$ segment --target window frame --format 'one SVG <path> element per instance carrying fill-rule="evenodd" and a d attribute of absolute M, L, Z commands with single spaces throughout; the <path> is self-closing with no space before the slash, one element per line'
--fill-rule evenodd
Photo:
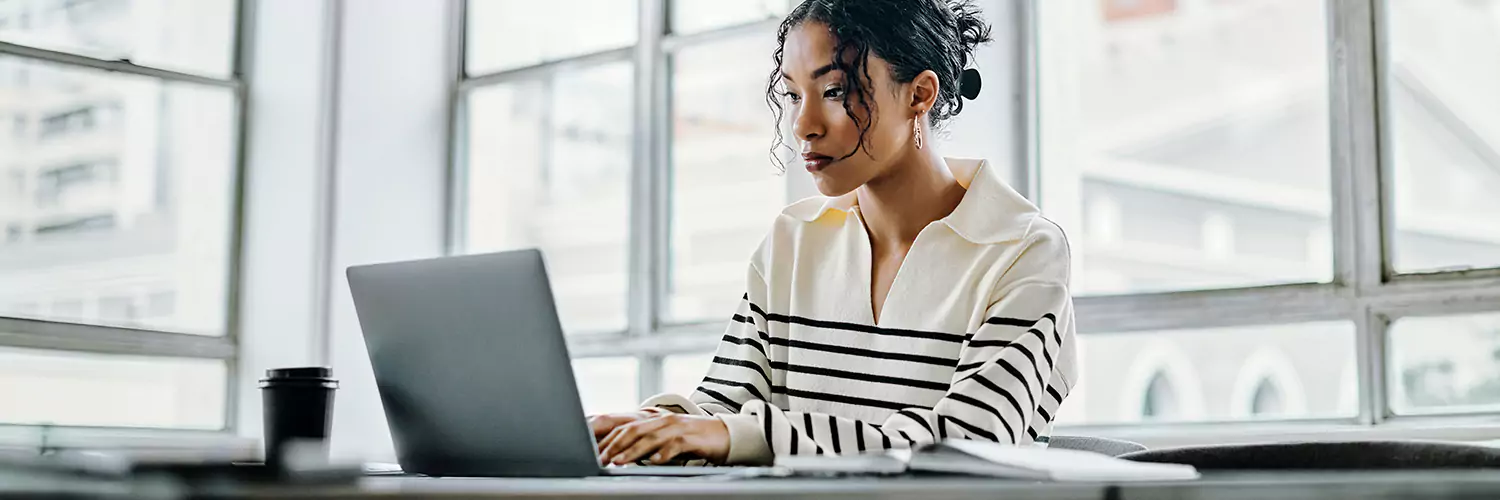
<path fill-rule="evenodd" d="M 1428 415 L 1396 415 L 1387 400 L 1389 326 L 1401 317 L 1493 312 L 1500 301 L 1500 268 L 1398 274 L 1393 267 L 1393 192 L 1390 115 L 1385 74 L 1389 47 L 1385 0 L 1325 0 L 1329 62 L 1329 106 L 1331 149 L 1333 276 L 1332 281 L 1206 290 L 1074 297 L 1080 334 L 1118 333 L 1231 326 L 1269 325 L 1313 321 L 1343 320 L 1354 322 L 1358 414 L 1352 418 L 1270 420 L 1252 423 L 1208 422 L 1187 424 L 1211 430 L 1235 425 L 1253 434 L 1287 425 L 1297 434 L 1313 423 L 1340 429 L 1385 427 L 1399 433 L 1451 424 L 1469 427 L 1472 417 L 1489 413 L 1438 412 Z M 1022 0 L 1026 37 L 1022 38 L 1033 62 L 1038 56 L 1036 0 Z M 1029 98 L 1034 135 L 1027 137 L 1031 148 L 1040 148 L 1039 136 L 1047 132 L 1039 122 L 1040 102 Z M 1152 436 L 1172 433 L 1166 426 L 1150 426 L 1128 434 Z M 1032 95 L 1036 95 L 1040 74 L 1034 62 L 1026 81 Z M 1035 156 L 1028 162 L 1032 176 L 1044 183 L 1045 170 Z M 1118 426 L 1081 426 L 1075 429 L 1120 433 Z M 1494 436 L 1493 427 L 1474 435 Z"/>
<path fill-rule="evenodd" d="M 719 321 L 671 322 L 667 311 L 672 250 L 670 239 L 671 209 L 672 60 L 678 50 L 695 45 L 774 31 L 781 19 L 765 19 L 682 34 L 670 33 L 670 0 L 639 0 L 638 38 L 633 45 L 480 74 L 469 74 L 462 64 L 454 98 L 455 108 L 450 160 L 448 254 L 466 253 L 467 205 L 467 152 L 468 97 L 472 91 L 494 85 L 550 78 L 569 71 L 628 61 L 633 64 L 632 126 L 636 132 L 630 171 L 629 234 L 627 242 L 629 280 L 626 312 L 627 326 L 623 331 L 577 333 L 566 338 L 573 359 L 616 357 L 636 358 L 638 364 L 637 393 L 643 397 L 660 392 L 663 359 L 666 355 L 710 352 L 719 339 L 704 333 L 723 329 Z M 467 61 L 467 42 L 460 33 L 458 61 Z M 467 26 L 468 0 L 460 0 L 461 26 Z"/>
<path fill-rule="evenodd" d="M 203 336 L 162 329 L 134 328 L 0 316 L 0 347 L 64 352 L 222 360 L 225 364 L 224 419 L 219 429 L 207 430 L 126 426 L 105 427 L 0 423 L 0 448 L 14 447 L 35 449 L 120 447 L 191 448 L 233 446 L 250 450 L 250 442 L 233 436 L 239 429 L 240 300 L 242 276 L 245 199 L 248 83 L 249 63 L 253 58 L 254 0 L 236 0 L 233 6 L 235 32 L 230 46 L 231 70 L 227 76 L 216 77 L 137 64 L 124 60 L 108 60 L 62 51 L 0 41 L 0 56 L 68 68 L 98 71 L 149 78 L 164 83 L 183 83 L 226 89 L 232 94 L 231 179 L 227 266 L 223 270 L 225 278 L 225 311 L 222 336 Z"/>
<path fill-rule="evenodd" d="M 1362 436 L 1468 439 L 1500 435 L 1500 427 L 1481 420 L 1500 413 L 1450 413 L 1397 416 L 1387 402 L 1388 332 L 1390 324 L 1401 317 L 1490 312 L 1500 308 L 1500 268 L 1398 274 L 1392 265 L 1393 211 L 1390 116 L 1386 93 L 1387 32 L 1385 0 L 1326 0 L 1330 132 L 1332 280 L 1321 283 L 1296 283 L 1232 288 L 1074 297 L 1079 333 L 1083 335 L 1350 320 L 1354 325 L 1358 414 L 1352 417 L 1267 419 L 1248 422 L 1206 422 L 1068 426 L 1067 432 L 1129 437 L 1157 444 L 1185 444 L 1298 436 L 1311 439 L 1350 438 L 1350 432 Z M 471 90 L 499 83 L 527 80 L 603 63 L 630 60 L 635 64 L 634 126 L 640 146 L 634 147 L 631 171 L 628 326 L 624 331 L 570 336 L 567 340 L 573 358 L 632 357 L 639 360 L 637 391 L 643 397 L 662 390 L 662 359 L 668 355 L 713 352 L 723 322 L 667 323 L 665 306 L 670 262 L 671 60 L 678 48 L 775 29 L 780 19 L 769 19 L 678 35 L 670 32 L 670 0 L 640 0 L 639 37 L 635 45 L 479 75 L 461 73 L 456 92 L 450 169 L 449 254 L 465 252 L 465 98 Z M 1039 0 L 1012 0 L 1003 33 L 1008 33 L 1017 66 L 1011 76 L 1019 105 L 1009 117 L 1014 141 L 1012 185 L 1037 203 L 1045 179 L 1041 78 L 1047 68 L 1040 55 Z M 466 48 L 460 36 L 460 62 Z"/>

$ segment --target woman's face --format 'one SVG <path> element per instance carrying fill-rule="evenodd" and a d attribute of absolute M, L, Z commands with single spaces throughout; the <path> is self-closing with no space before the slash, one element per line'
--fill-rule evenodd
<path fill-rule="evenodd" d="M 808 21 L 789 32 L 785 41 L 781 71 L 786 94 L 784 101 L 792 112 L 793 132 L 798 142 L 804 166 L 811 172 L 821 193 L 827 196 L 841 196 L 886 173 L 898 160 L 914 151 L 912 121 L 916 113 L 909 84 L 899 84 L 893 81 L 888 63 L 872 53 L 865 63 L 870 80 L 863 95 L 854 95 L 844 88 L 844 72 L 832 68 L 836 43 L 826 24 Z M 858 149 L 861 123 L 870 123 L 863 147 Z M 849 116 L 844 107 L 846 98 L 858 121 Z M 869 101 L 869 111 L 861 104 L 861 98 Z"/>

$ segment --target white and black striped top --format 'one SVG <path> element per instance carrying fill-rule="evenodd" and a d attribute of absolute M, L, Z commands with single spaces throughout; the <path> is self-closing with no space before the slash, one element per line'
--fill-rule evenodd
<path fill-rule="evenodd" d="M 1064 234 L 980 161 L 949 159 L 949 167 L 969 191 L 952 215 L 925 227 L 909 251 L 890 288 L 878 322 L 870 309 L 870 243 L 852 196 L 806 200 L 787 208 L 753 259 L 747 277 L 747 290 L 700 387 L 688 398 L 663 394 L 646 402 L 648 406 L 720 416 L 731 430 L 730 463 L 766 462 L 772 455 L 847 454 L 906 447 L 945 438 L 967 438 L 1018 444 L 1046 443 L 1056 412 L 1077 379 L 1071 296 L 1068 290 L 1069 253 Z"/>

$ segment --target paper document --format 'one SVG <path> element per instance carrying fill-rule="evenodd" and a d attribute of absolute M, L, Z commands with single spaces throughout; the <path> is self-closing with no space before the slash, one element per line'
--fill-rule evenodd
<path fill-rule="evenodd" d="M 912 454 L 909 469 L 1022 478 L 1067 482 L 1114 482 L 1188 480 L 1196 479 L 1201 476 L 1194 467 L 1188 465 L 1135 462 L 1092 452 L 1024 446 L 1014 446 L 970 440 L 947 440 Z"/>
<path fill-rule="evenodd" d="M 777 457 L 776 466 L 798 475 L 849 474 L 892 475 L 910 472 L 927 472 L 1063 482 L 1124 482 L 1190 480 L 1201 477 L 1196 469 L 1188 465 L 1133 462 L 1091 452 L 1011 445 L 969 440 L 947 440 L 914 450 L 895 450 L 882 454 L 847 455 L 843 456 Z"/>

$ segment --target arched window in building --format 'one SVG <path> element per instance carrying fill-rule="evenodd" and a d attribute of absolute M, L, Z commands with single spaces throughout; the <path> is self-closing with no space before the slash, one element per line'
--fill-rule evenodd
<path fill-rule="evenodd" d="M 1097 390 L 1109 390 L 1114 396 L 1119 408 L 1119 422 L 1163 421 L 1196 421 L 1204 418 L 1204 392 L 1192 360 L 1176 343 L 1165 341 L 1152 341 L 1128 356 L 1131 365 L 1119 376 L 1115 388 L 1093 387 Z"/>
<path fill-rule="evenodd" d="M 1299 372 L 1290 359 L 1278 349 L 1268 347 L 1257 350 L 1248 356 L 1240 367 L 1230 394 L 1229 407 L 1229 417 L 1235 419 L 1267 419 L 1290 418 L 1307 416 L 1307 398 Z"/>
<path fill-rule="evenodd" d="M 1182 407 L 1178 391 L 1165 372 L 1157 371 L 1152 376 L 1143 397 L 1144 399 L 1141 406 L 1141 416 L 1143 420 L 1178 420 L 1182 415 Z"/>
<path fill-rule="evenodd" d="M 1275 381 L 1268 377 L 1260 380 L 1255 387 L 1252 398 L 1250 412 L 1251 416 L 1276 416 L 1285 414 L 1287 405 L 1284 392 Z"/>

